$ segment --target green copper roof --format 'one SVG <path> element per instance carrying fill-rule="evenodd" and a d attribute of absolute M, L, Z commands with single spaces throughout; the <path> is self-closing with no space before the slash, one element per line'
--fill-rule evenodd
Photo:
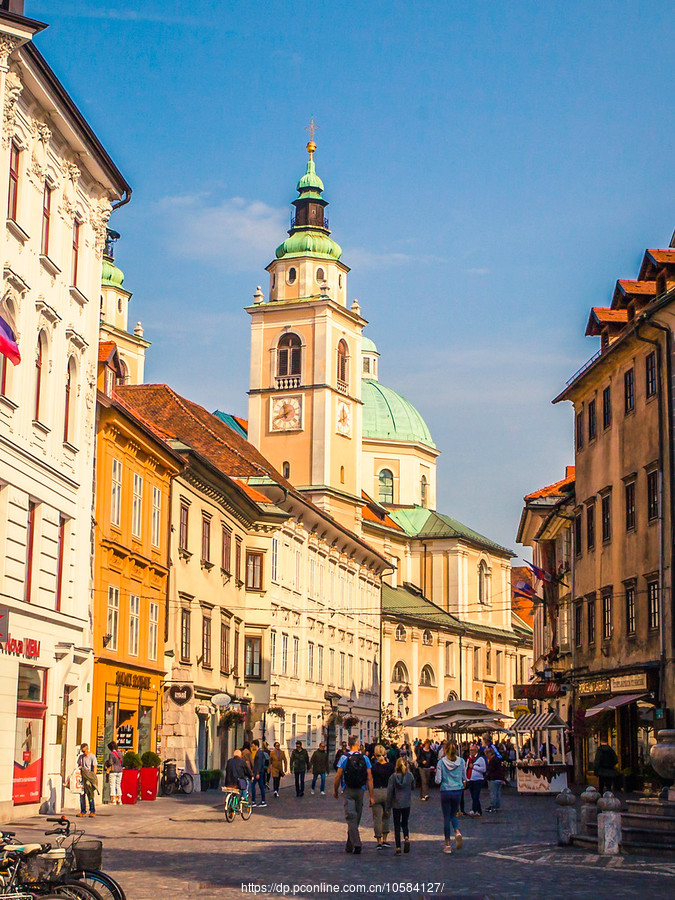
<path fill-rule="evenodd" d="M 276 250 L 276 257 L 280 259 L 287 257 L 301 256 L 309 254 L 323 258 L 339 260 L 342 254 L 342 248 L 323 231 L 317 230 L 307 230 L 305 231 L 293 231 L 290 235 Z"/>
<path fill-rule="evenodd" d="M 379 353 L 375 344 L 369 337 L 363 336 L 362 341 L 362 352 L 371 353 Z"/>
<path fill-rule="evenodd" d="M 313 158 L 310 158 L 307 163 L 306 171 L 297 184 L 297 189 L 299 193 L 303 193 L 309 189 L 316 189 L 320 194 L 324 189 L 324 185 L 322 181 L 316 173 L 315 164 Z"/>
<path fill-rule="evenodd" d="M 421 538 L 459 538 L 467 540 L 503 554 L 513 555 L 507 549 L 456 520 L 451 517 L 423 507 L 415 506 L 389 510 L 390 515 L 398 525 L 402 527 L 409 536 Z"/>
<path fill-rule="evenodd" d="M 363 420 L 363 437 L 387 440 L 417 442 L 435 448 L 429 429 L 422 417 L 412 404 L 393 390 L 372 379 L 366 377 L 362 380 Z"/>
<path fill-rule="evenodd" d="M 122 287 L 124 280 L 124 274 L 112 261 L 105 257 L 104 256 L 102 266 L 102 284 L 110 286 Z"/>

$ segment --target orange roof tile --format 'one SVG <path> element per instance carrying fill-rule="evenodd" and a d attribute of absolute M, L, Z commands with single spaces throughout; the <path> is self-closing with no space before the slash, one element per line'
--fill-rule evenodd
<path fill-rule="evenodd" d="M 271 503 L 270 499 L 250 485 L 247 482 L 237 479 L 237 483 L 248 496 L 257 503 Z"/>
<path fill-rule="evenodd" d="M 111 341 L 106 341 L 102 342 L 99 342 L 98 349 L 98 362 L 107 362 L 111 355 L 117 348 L 116 342 Z"/>
<path fill-rule="evenodd" d="M 628 321 L 628 312 L 624 309 L 616 309 L 593 307 L 590 312 L 585 334 L 588 336 L 599 335 L 604 327 L 609 326 L 614 328 L 619 327 L 623 327 Z"/>
<path fill-rule="evenodd" d="M 574 484 L 575 476 L 575 466 L 567 466 L 565 478 L 557 482 L 542 488 L 525 496 L 525 501 L 530 500 L 556 496 L 566 493 L 565 488 L 569 488 Z"/>
<path fill-rule="evenodd" d="M 362 508 L 362 515 L 364 520 L 388 527 L 398 531 L 404 532 L 404 530 L 396 521 L 392 519 L 385 507 L 373 500 L 366 492 L 362 490 L 361 494 L 366 503 Z"/>
<path fill-rule="evenodd" d="M 629 280 L 621 279 L 616 282 L 618 287 L 624 294 L 632 296 L 645 295 L 654 295 L 656 290 L 656 282 L 652 280 Z"/>

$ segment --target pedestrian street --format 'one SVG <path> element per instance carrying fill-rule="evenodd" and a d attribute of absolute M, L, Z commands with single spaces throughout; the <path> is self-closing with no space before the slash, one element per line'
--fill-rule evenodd
<path fill-rule="evenodd" d="M 332 892 L 317 890 L 322 884 L 338 885 L 340 894 L 366 893 L 370 896 L 387 898 L 400 894 L 411 897 L 496 898 L 507 900 L 554 897 L 626 900 L 641 896 L 669 896 L 675 891 L 675 865 L 669 857 L 623 856 L 609 860 L 581 850 L 556 847 L 554 798 L 518 796 L 510 789 L 504 793 L 503 812 L 477 820 L 459 819 L 464 837 L 462 850 L 443 855 L 442 820 L 437 792 L 425 803 L 413 798 L 410 854 L 394 858 L 394 847 L 376 852 L 369 812 L 365 810 L 362 825 L 363 852 L 358 858 L 344 853 L 345 826 L 341 801 L 318 794 L 296 798 L 288 777 L 278 800 L 271 795 L 267 809 L 254 809 L 250 821 L 224 822 L 222 795 L 213 791 L 120 807 L 102 806 L 96 818 L 82 822 L 87 834 L 104 840 L 103 867 L 124 886 L 128 900 L 231 900 L 253 894 L 263 886 L 286 890 L 288 896 L 334 897 Z M 47 825 L 42 816 L 14 823 L 24 840 L 40 840 Z"/>

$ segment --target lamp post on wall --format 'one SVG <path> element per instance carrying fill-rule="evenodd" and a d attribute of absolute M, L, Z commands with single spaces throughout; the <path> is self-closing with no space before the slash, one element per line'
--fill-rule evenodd
<path fill-rule="evenodd" d="M 399 687 L 394 690 L 394 693 L 397 698 L 397 716 L 401 721 L 403 718 L 403 712 L 405 712 L 405 716 L 408 717 L 410 711 L 407 702 L 408 697 L 412 694 L 412 690 L 407 682 L 399 685 Z"/>

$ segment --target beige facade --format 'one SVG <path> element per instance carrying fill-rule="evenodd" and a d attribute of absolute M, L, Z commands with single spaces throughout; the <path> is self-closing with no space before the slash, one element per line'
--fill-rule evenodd
<path fill-rule="evenodd" d="M 89 733 L 93 657 L 91 626 L 91 531 L 98 327 L 98 300 L 103 243 L 110 210 L 130 189 L 31 40 L 44 25 L 0 11 L 0 96 L 3 106 L 0 152 L 0 207 L 7 215 L 0 242 L 3 279 L 0 314 L 16 335 L 22 361 L 16 367 L 0 355 L 0 606 L 9 632 L 0 645 L 0 812 L 7 818 L 70 806 L 74 798 L 63 786 L 75 760 L 78 740 Z"/>

